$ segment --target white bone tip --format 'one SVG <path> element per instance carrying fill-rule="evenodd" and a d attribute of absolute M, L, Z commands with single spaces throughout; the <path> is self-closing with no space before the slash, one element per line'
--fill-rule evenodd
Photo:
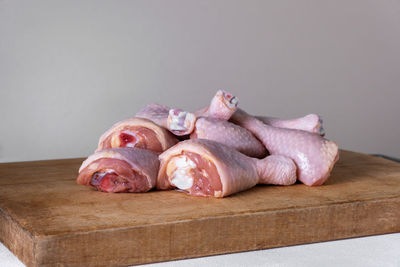
<path fill-rule="evenodd" d="M 173 131 L 181 131 L 190 130 L 190 128 L 194 126 L 194 122 L 196 118 L 194 114 L 182 110 L 176 109 L 170 109 L 169 112 L 169 129 Z"/>
<path fill-rule="evenodd" d="M 173 185 L 182 190 L 186 190 L 191 188 L 193 184 L 193 178 L 188 176 L 186 176 L 176 175 L 175 178 L 172 179 L 171 182 Z"/>
<path fill-rule="evenodd" d="M 178 157 L 173 160 L 173 164 L 174 164 L 176 168 L 172 175 L 171 183 L 178 188 L 184 190 L 190 189 L 193 185 L 193 177 L 190 176 L 190 171 L 198 166 L 191 160 L 186 156 L 182 155 L 182 156 Z"/>

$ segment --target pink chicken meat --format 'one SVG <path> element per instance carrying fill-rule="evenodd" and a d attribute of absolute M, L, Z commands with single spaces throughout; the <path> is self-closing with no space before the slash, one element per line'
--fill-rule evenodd
<path fill-rule="evenodd" d="M 134 148 L 112 148 L 97 152 L 89 156 L 82 164 L 79 170 L 79 174 L 77 178 L 77 183 L 83 185 L 95 187 L 97 190 L 110 193 L 127 192 L 147 192 L 155 186 L 157 174 L 159 169 L 159 165 L 158 154 L 151 151 Z"/>
<path fill-rule="evenodd" d="M 198 139 L 183 141 L 172 147 L 160 155 L 160 169 L 158 175 L 156 188 L 163 190 L 177 188 L 195 196 L 199 196 L 222 197 L 251 188 L 259 183 L 283 185 L 289 185 L 295 183 L 296 179 L 296 167 L 293 161 L 286 157 L 278 155 L 274 156 L 269 156 L 262 160 L 248 157 L 232 148 L 212 140 Z"/>
<path fill-rule="evenodd" d="M 259 140 L 261 140 L 271 154 L 277 154 L 286 156 L 290 158 L 296 163 L 298 170 L 298 179 L 305 184 L 311 186 L 323 184 L 328 178 L 333 167 L 339 156 L 338 147 L 336 143 L 326 139 L 317 134 L 312 133 L 300 130 L 279 128 L 264 124 L 264 123 L 241 110 L 236 111 L 231 120 L 252 132 Z"/>
<path fill-rule="evenodd" d="M 128 147 L 133 147 L 145 149 L 160 153 L 177 143 L 178 141 L 170 132 L 151 121 L 147 119 L 135 117 L 121 121 L 115 124 L 100 137 L 97 150 L 95 151 L 100 151 L 107 148 Z"/>

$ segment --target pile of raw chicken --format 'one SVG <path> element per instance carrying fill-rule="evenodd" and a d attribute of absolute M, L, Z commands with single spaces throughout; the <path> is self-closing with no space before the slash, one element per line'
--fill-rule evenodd
<path fill-rule="evenodd" d="M 327 180 L 332 169 L 339 156 L 337 143 L 325 139 L 321 119 L 314 114 L 291 120 L 283 120 L 275 118 L 253 116 L 238 108 L 238 98 L 227 92 L 219 90 L 213 98 L 209 106 L 193 113 L 156 104 L 150 104 L 131 118 L 116 123 L 100 137 L 97 150 L 82 163 L 77 180 L 78 184 L 95 187 L 98 191 L 109 192 L 146 192 L 154 188 L 161 190 L 176 189 L 194 196 L 224 197 L 253 187 L 258 184 L 291 185 L 298 180 L 308 186 L 321 185 Z"/>

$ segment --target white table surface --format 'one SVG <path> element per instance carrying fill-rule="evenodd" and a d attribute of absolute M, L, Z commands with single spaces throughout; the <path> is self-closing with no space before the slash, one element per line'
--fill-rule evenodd
<path fill-rule="evenodd" d="M 341 240 L 294 246 L 231 254 L 198 258 L 192 259 L 144 265 L 147 267 L 188 266 L 186 267 L 203 266 L 224 266 L 229 267 L 250 266 L 295 267 L 301 266 L 320 267 L 339 266 L 344 267 L 348 266 L 355 267 L 400 267 L 400 233 L 390 234 Z M 25 266 L 0 242 L 0 266 L 11 267 L 21 267 Z"/>

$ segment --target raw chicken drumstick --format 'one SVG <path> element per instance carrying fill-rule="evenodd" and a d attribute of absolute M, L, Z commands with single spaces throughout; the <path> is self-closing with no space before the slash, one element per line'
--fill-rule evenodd
<path fill-rule="evenodd" d="M 155 186 L 157 174 L 159 169 L 159 165 L 158 154 L 148 150 L 133 148 L 112 148 L 97 152 L 88 157 L 81 165 L 77 179 L 78 184 L 95 187 L 100 191 L 112 193 L 123 192 L 145 192 L 151 189 Z"/>
<path fill-rule="evenodd" d="M 147 119 L 135 117 L 121 121 L 115 124 L 100 137 L 100 138 L 96 152 L 107 148 L 126 147 L 133 147 L 146 149 L 160 153 L 179 142 L 170 132 L 151 121 Z"/>
<path fill-rule="evenodd" d="M 213 140 L 233 148 L 246 155 L 252 157 L 261 158 L 265 157 L 268 153 L 264 145 L 251 133 L 246 129 L 242 127 L 232 123 L 225 120 L 214 118 L 205 117 L 201 117 L 197 119 L 194 131 L 190 136 L 191 139 L 197 139 L 195 138 Z"/>
<path fill-rule="evenodd" d="M 277 154 L 286 156 L 294 160 L 298 168 L 298 179 L 305 184 L 310 186 L 323 184 L 327 180 L 332 169 L 339 156 L 337 144 L 324 138 L 319 135 L 300 130 L 280 128 L 267 125 L 241 110 L 237 110 L 231 120 L 252 132 L 259 140 L 261 140 L 271 154 Z"/>
<path fill-rule="evenodd" d="M 237 107 L 239 102 L 238 98 L 234 96 L 230 93 L 226 91 L 219 90 L 213 98 L 209 107 L 204 108 L 195 112 L 195 115 L 199 117 L 201 116 L 205 116 L 229 120 L 238 108 Z M 277 118 L 264 116 L 256 116 L 256 118 L 262 121 L 266 124 L 276 127 L 292 129 L 297 129 L 319 134 L 323 137 L 325 133 L 322 124 L 322 119 L 318 115 L 314 114 L 309 114 L 303 117 L 293 119 L 285 120 Z"/>
<path fill-rule="evenodd" d="M 180 136 L 190 134 L 193 130 L 196 119 L 196 116 L 192 113 L 184 111 L 180 109 L 172 109 L 166 106 L 161 105 L 154 103 L 147 106 L 136 114 L 136 117 L 146 118 L 167 129 L 177 136 Z"/>
<path fill-rule="evenodd" d="M 258 183 L 265 184 L 289 185 L 295 183 L 296 179 L 296 167 L 293 161 L 286 157 L 278 155 L 269 156 L 261 160 L 249 157 L 239 152 L 234 149 L 214 141 L 202 139 L 192 139 L 183 141 L 172 147 L 160 155 L 160 167 L 156 187 L 159 189 L 166 189 L 177 188 L 195 196 L 205 196 L 222 197 L 251 188 Z"/>

